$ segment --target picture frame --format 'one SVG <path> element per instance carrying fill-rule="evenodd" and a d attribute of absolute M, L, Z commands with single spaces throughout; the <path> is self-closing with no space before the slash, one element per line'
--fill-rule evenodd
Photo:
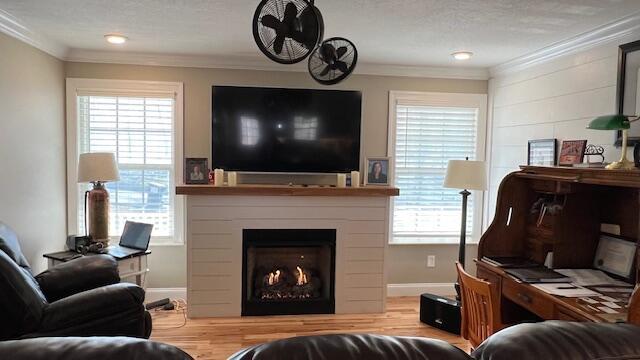
<path fill-rule="evenodd" d="M 617 109 L 618 114 L 625 115 L 640 115 L 640 40 L 629 43 L 619 45 L 618 60 L 617 89 L 616 93 Z M 640 143 L 640 122 L 634 122 L 628 132 L 628 146 L 632 147 L 636 144 Z M 621 147 L 622 142 L 622 130 L 616 130 L 615 146 Z"/>
<path fill-rule="evenodd" d="M 557 139 L 543 139 L 529 140 L 528 143 L 527 165 L 536 166 L 553 166 L 557 165 Z"/>
<path fill-rule="evenodd" d="M 208 158 L 185 158 L 185 165 L 184 184 L 209 184 Z"/>
<path fill-rule="evenodd" d="M 365 186 L 389 186 L 391 179 L 391 166 L 392 166 L 390 157 L 366 157 L 365 162 L 366 169 L 366 173 L 364 178 L 364 182 Z"/>
<path fill-rule="evenodd" d="M 571 166 L 582 163 L 584 159 L 584 155 L 587 143 L 587 140 L 566 140 L 562 142 L 558 164 L 561 166 Z"/>
<path fill-rule="evenodd" d="M 617 275 L 627 279 L 631 279 L 634 269 L 636 254 L 636 242 L 632 239 L 627 239 L 620 236 L 607 233 L 601 233 L 594 258 L 593 267 L 611 274 Z"/>

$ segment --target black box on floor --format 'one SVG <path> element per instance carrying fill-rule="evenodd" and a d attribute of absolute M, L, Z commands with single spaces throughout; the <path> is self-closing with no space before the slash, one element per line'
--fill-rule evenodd
<path fill-rule="evenodd" d="M 452 299 L 448 299 L 434 294 L 422 294 L 420 301 L 420 321 L 431 326 L 460 336 L 461 328 L 461 306 L 460 302 Z"/>

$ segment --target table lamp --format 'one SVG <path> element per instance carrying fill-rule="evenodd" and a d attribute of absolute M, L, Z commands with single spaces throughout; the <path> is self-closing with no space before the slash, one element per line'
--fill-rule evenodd
<path fill-rule="evenodd" d="M 587 127 L 587 129 L 602 130 L 622 130 L 622 152 L 620 160 L 612 163 L 606 166 L 606 169 L 615 170 L 630 170 L 634 169 L 634 162 L 627 160 L 627 153 L 628 131 L 631 123 L 637 121 L 640 117 L 636 116 L 616 115 L 607 115 L 598 117 L 591 121 Z"/>
<path fill-rule="evenodd" d="M 85 224 L 85 231 L 91 238 L 93 242 L 101 242 L 108 243 L 109 239 L 109 195 L 104 183 L 110 181 L 115 181 L 119 180 L 119 174 L 117 164 L 113 153 L 85 153 L 80 155 L 78 167 L 78 183 L 91 183 L 93 188 L 85 192 L 84 206 Z M 87 229 L 87 221 L 88 223 L 88 232 Z"/>
<path fill-rule="evenodd" d="M 465 260 L 466 234 L 467 205 L 468 197 L 471 193 L 469 190 L 478 190 L 482 191 L 486 190 L 487 185 L 486 180 L 486 166 L 484 161 L 469 161 L 467 157 L 466 160 L 449 160 L 443 186 L 446 188 L 463 189 L 460 193 L 462 196 L 462 209 L 461 228 L 459 250 L 459 262 L 464 268 Z M 460 292 L 459 285 L 456 281 L 456 289 L 458 296 L 458 300 L 460 297 Z"/>

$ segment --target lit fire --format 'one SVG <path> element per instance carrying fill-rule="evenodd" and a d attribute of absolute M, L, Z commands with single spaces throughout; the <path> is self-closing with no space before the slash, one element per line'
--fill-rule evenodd
<path fill-rule="evenodd" d="M 300 266 L 298 266 L 296 267 L 297 271 L 297 283 L 296 283 L 298 286 L 307 284 L 308 282 L 307 277 L 303 270 Z"/>
<path fill-rule="evenodd" d="M 280 280 L 280 276 L 281 274 L 280 270 L 277 270 L 274 272 L 269 273 L 268 284 L 271 285 L 277 284 Z"/>

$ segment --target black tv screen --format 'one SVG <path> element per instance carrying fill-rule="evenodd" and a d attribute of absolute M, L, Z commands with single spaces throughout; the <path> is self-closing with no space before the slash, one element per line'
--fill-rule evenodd
<path fill-rule="evenodd" d="M 342 173 L 359 169 L 361 114 L 361 93 L 356 91 L 317 90 L 222 86 L 213 86 L 212 91 L 212 168 L 221 168 L 226 170 L 252 172 L 325 173 Z"/>

